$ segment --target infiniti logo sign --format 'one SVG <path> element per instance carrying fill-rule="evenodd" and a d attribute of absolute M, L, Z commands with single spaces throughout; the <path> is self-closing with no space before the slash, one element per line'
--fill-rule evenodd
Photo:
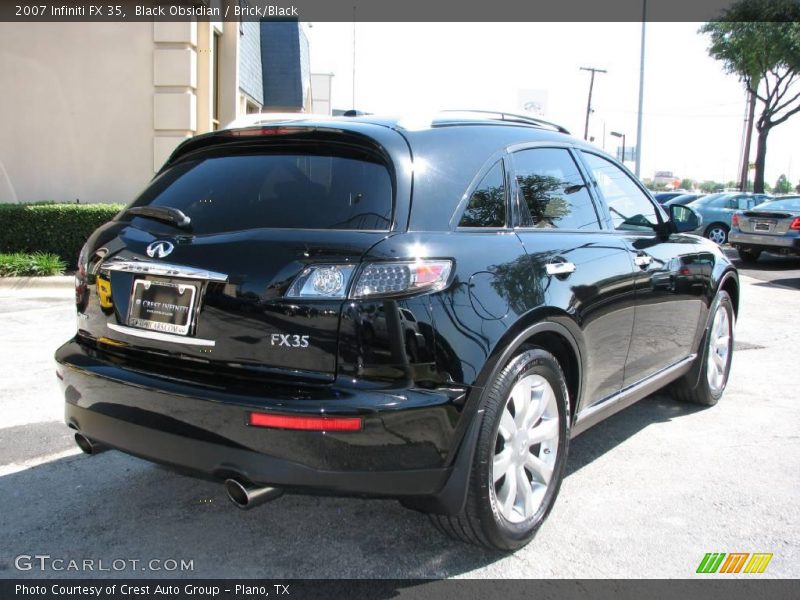
<path fill-rule="evenodd" d="M 159 240 L 147 245 L 146 252 L 149 257 L 163 258 L 171 254 L 174 249 L 174 245 L 170 242 L 165 240 Z"/>

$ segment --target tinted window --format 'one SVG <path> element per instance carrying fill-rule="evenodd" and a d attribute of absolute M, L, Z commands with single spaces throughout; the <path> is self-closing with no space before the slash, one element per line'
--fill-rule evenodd
<path fill-rule="evenodd" d="M 585 158 L 600 191 L 607 203 L 614 227 L 621 230 L 630 230 L 653 231 L 652 226 L 659 222 L 653 205 L 647 196 L 625 172 L 613 163 L 595 154 L 582 153 Z"/>
<path fill-rule="evenodd" d="M 547 148 L 518 151 L 514 156 L 514 169 L 521 197 L 522 225 L 545 228 L 580 229 L 599 229 L 597 214 L 583 179 L 572 157 L 566 149 Z"/>
<path fill-rule="evenodd" d="M 483 178 L 471 197 L 467 207 L 458 226 L 465 227 L 503 227 L 506 223 L 506 206 L 505 179 L 502 161 L 498 161 Z"/>
<path fill-rule="evenodd" d="M 149 205 L 175 207 L 191 218 L 193 233 L 210 233 L 255 228 L 361 229 L 384 230 L 390 227 L 392 208 L 392 187 L 390 175 L 384 165 L 363 160 L 336 156 L 242 154 L 202 158 L 181 162 L 161 174 L 135 202 L 135 206 Z"/>
<path fill-rule="evenodd" d="M 722 195 L 706 203 L 707 206 L 721 208 L 726 208 L 734 206 L 732 198 L 728 195 Z"/>

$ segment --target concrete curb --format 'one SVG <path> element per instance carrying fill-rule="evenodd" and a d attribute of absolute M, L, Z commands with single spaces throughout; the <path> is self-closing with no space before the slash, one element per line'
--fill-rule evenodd
<path fill-rule="evenodd" d="M 0 278 L 0 289 L 13 290 L 19 290 L 35 288 L 55 288 L 66 289 L 74 287 L 74 276 L 49 276 L 47 277 L 4 277 Z"/>

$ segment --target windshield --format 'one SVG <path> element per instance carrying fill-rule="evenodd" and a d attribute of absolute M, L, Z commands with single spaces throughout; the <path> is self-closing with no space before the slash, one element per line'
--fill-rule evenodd
<path fill-rule="evenodd" d="M 191 219 L 191 231 L 198 234 L 262 228 L 389 230 L 391 224 L 392 212 L 392 182 L 387 168 L 379 163 L 337 156 L 295 154 L 240 154 L 200 158 L 179 162 L 158 176 L 132 206 L 160 206 L 178 209 Z"/>

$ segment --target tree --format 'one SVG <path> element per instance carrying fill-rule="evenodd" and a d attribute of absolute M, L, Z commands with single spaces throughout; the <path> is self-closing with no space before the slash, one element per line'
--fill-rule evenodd
<path fill-rule="evenodd" d="M 795 186 L 795 190 L 799 195 L 800 193 L 800 183 L 799 181 L 796 187 Z"/>
<path fill-rule="evenodd" d="M 694 189 L 695 183 L 692 179 L 685 178 L 681 180 L 680 184 L 680 188 L 688 190 Z"/>
<path fill-rule="evenodd" d="M 792 188 L 791 184 L 785 175 L 781 174 L 778 179 L 773 189 L 774 193 L 779 194 L 787 194 L 791 192 Z"/>
<path fill-rule="evenodd" d="M 800 111 L 800 90 L 793 86 L 800 77 L 800 0 L 738 0 L 727 9 L 719 20 L 707 23 L 699 30 L 710 37 L 709 55 L 723 62 L 726 72 L 736 74 L 745 85 L 749 93 L 755 95 L 761 112 L 755 124 L 758 135 L 755 164 L 754 192 L 760 193 L 764 191 L 764 173 L 768 135 L 773 128 L 781 124 Z"/>
<path fill-rule="evenodd" d="M 699 184 L 699 188 L 702 192 L 706 193 L 710 193 L 720 191 L 724 188 L 723 184 L 713 181 L 709 180 L 705 180 Z"/>

